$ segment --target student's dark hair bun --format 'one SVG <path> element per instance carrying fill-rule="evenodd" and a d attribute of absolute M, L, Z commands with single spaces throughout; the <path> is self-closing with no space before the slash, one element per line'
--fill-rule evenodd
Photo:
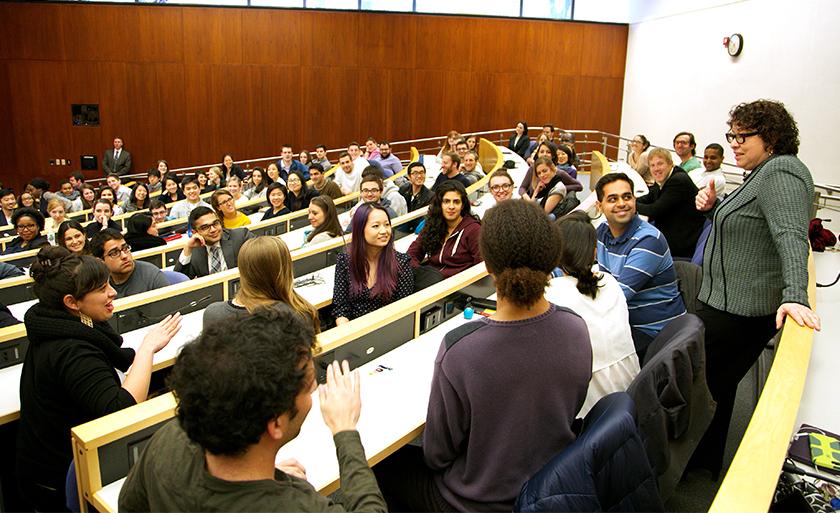
<path fill-rule="evenodd" d="M 78 299 L 103 286 L 109 279 L 110 275 L 108 269 L 102 261 L 90 256 L 79 256 L 60 246 L 44 246 L 38 253 L 35 261 L 30 268 L 30 275 L 35 282 L 33 289 L 41 304 L 47 307 L 58 309 L 64 309 L 64 297 L 68 294 Z"/>
<path fill-rule="evenodd" d="M 30 267 L 30 275 L 36 283 L 41 282 L 49 278 L 51 274 L 59 270 L 66 257 L 70 256 L 72 253 L 64 247 L 56 246 L 44 246 L 38 253 L 35 260 Z"/>

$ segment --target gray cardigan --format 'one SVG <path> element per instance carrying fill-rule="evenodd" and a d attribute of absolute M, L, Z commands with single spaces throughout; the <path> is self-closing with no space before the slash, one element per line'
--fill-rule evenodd
<path fill-rule="evenodd" d="M 703 302 L 717 309 L 738 315 L 754 317 L 773 314 L 782 303 L 791 302 L 809 306 L 807 291 L 808 276 L 807 265 L 809 251 L 808 230 L 810 206 L 813 200 L 814 186 L 809 169 L 794 155 L 779 155 L 770 157 L 756 168 L 740 187 L 716 205 L 713 217 L 713 226 L 704 251 L 702 283 L 698 298 Z"/>

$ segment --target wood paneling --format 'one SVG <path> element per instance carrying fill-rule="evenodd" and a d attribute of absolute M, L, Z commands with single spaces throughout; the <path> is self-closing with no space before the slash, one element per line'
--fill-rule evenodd
<path fill-rule="evenodd" d="M 286 142 L 298 150 L 322 143 L 334 148 L 371 136 L 392 140 L 441 135 L 453 128 L 464 132 L 508 127 L 521 118 L 536 126 L 548 122 L 568 128 L 619 130 L 628 27 L 602 24 L 376 13 L 135 5 L 0 3 L 0 29 L 5 37 L 0 49 L 0 114 L 8 121 L 0 131 L 0 141 L 14 165 L 0 179 L 19 188 L 28 178 L 39 174 L 55 182 L 76 169 L 81 154 L 102 154 L 116 134 L 124 138 L 136 171 L 146 170 L 162 157 L 175 167 L 217 162 L 225 151 L 240 159 L 274 155 Z M 99 103 L 101 119 L 100 127 L 71 127 L 71 103 Z M 48 166 L 52 158 L 71 158 L 73 166 Z"/>

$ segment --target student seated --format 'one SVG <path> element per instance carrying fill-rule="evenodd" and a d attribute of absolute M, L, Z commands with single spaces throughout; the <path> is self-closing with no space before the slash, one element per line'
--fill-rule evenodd
<path fill-rule="evenodd" d="M 408 165 L 407 174 L 409 181 L 399 188 L 399 192 L 403 197 L 406 203 L 408 212 L 411 212 L 429 205 L 433 197 L 434 193 L 425 186 L 426 170 L 422 162 L 413 162 Z"/>
<path fill-rule="evenodd" d="M 29 347 L 25 355 L 20 382 L 21 416 L 18 431 L 16 473 L 23 496 L 38 511 L 66 511 L 65 481 L 72 454 L 70 431 L 73 427 L 146 400 L 154 353 L 165 347 L 180 328 L 180 315 L 169 316 L 147 333 L 137 351 L 122 347 L 122 337 L 106 322 L 113 316 L 113 301 L 117 294 L 109 284 L 109 271 L 105 264 L 93 257 L 76 255 L 63 248 L 49 246 L 41 250 L 31 268 L 35 294 L 39 301 L 26 312 L 25 321 Z M 118 370 L 125 374 L 122 383 Z"/>
<path fill-rule="evenodd" d="M 316 333 L 320 332 L 320 324 L 317 310 L 305 299 L 294 290 L 293 264 L 289 250 L 285 243 L 278 237 L 262 236 L 246 241 L 239 252 L 238 265 L 240 276 L 240 286 L 234 298 L 228 301 L 216 302 L 209 305 L 205 310 L 203 316 L 203 324 L 205 328 L 216 322 L 231 322 L 239 315 L 246 312 L 253 313 L 260 308 L 271 306 L 281 310 L 296 312 Z"/>
<path fill-rule="evenodd" d="M 47 237 L 41 234 L 44 228 L 45 220 L 43 215 L 37 210 L 33 208 L 25 207 L 16 210 L 12 216 L 12 224 L 15 228 L 18 235 L 6 245 L 6 249 L 2 253 L 6 255 L 35 249 L 50 245 Z"/>
<path fill-rule="evenodd" d="M 124 297 L 168 286 L 169 283 L 162 271 L 153 264 L 141 261 L 135 261 L 131 252 L 132 248 L 126 241 L 121 232 L 109 229 L 96 233 L 90 242 L 91 253 L 105 263 L 110 273 L 110 282 L 117 294 L 117 298 Z"/>
<path fill-rule="evenodd" d="M 452 180 L 460 182 L 465 188 L 472 184 L 461 171 L 461 161 L 459 156 L 455 153 L 450 152 L 443 155 L 441 161 L 441 169 L 439 174 L 431 189 L 433 191 L 437 191 L 440 186 L 443 182 Z"/>
<path fill-rule="evenodd" d="M 306 183 L 306 180 L 299 171 L 294 171 L 289 174 L 287 181 L 287 188 L 288 196 L 286 202 L 291 211 L 303 210 L 307 208 L 311 200 L 317 193 L 309 188 Z"/>
<path fill-rule="evenodd" d="M 134 212 L 140 210 L 144 210 L 149 208 L 151 201 L 149 194 L 149 190 L 145 184 L 141 183 L 137 183 L 132 189 L 129 198 L 122 204 L 123 212 Z"/>
<path fill-rule="evenodd" d="M 66 220 L 59 227 L 56 236 L 56 241 L 59 246 L 69 250 L 69 251 L 78 255 L 89 255 L 90 251 L 84 227 L 77 220 Z"/>
<path fill-rule="evenodd" d="M 222 222 L 225 229 L 231 229 L 238 228 L 249 225 L 251 221 L 249 217 L 243 213 L 238 211 L 235 202 L 234 196 L 226 189 L 214 191 L 211 197 L 211 204 L 218 217 Z"/>
<path fill-rule="evenodd" d="M 92 237 L 97 233 L 105 229 L 112 229 L 117 231 L 121 231 L 120 225 L 111 219 L 114 214 L 112 202 L 106 198 L 100 198 L 93 204 L 93 221 L 88 224 L 85 228 L 85 232 L 88 237 Z"/>
<path fill-rule="evenodd" d="M 193 233 L 182 251 L 174 268 L 175 272 L 180 272 L 191 278 L 201 277 L 237 267 L 238 254 L 243 242 L 255 236 L 245 228 L 239 228 L 228 230 L 223 228 L 220 220 L 210 208 L 202 206 L 196 208 L 190 213 L 189 220 Z"/>
<path fill-rule="evenodd" d="M 519 196 L 525 199 L 533 199 L 534 190 L 538 182 L 535 166 L 532 164 L 526 173 L 519 187 Z M 542 158 L 550 159 L 555 166 L 558 167 L 558 152 L 557 147 L 552 143 L 547 141 L 539 144 L 535 152 L 537 159 Z M 555 169 L 568 192 L 573 192 L 582 191 L 583 187 L 581 183 L 571 176 L 563 169 Z"/>
<path fill-rule="evenodd" d="M 332 200 L 329 196 L 319 196 L 312 199 L 309 206 L 308 213 L 308 219 L 310 224 L 311 230 L 305 237 L 303 246 L 315 244 L 343 235 L 343 231 L 338 217 L 336 208 Z"/>
<path fill-rule="evenodd" d="M 470 205 L 465 188 L 460 182 L 446 181 L 439 186 L 430 205 L 423 229 L 407 250 L 414 267 L 424 266 L 431 274 L 438 274 L 440 279 L 450 277 L 482 260 L 479 248 L 480 221 L 470 213 Z"/>
<path fill-rule="evenodd" d="M 496 202 L 499 203 L 511 199 L 513 194 L 514 186 L 514 181 L 507 171 L 503 169 L 499 169 L 493 173 L 489 181 L 489 187 L 491 194 Z"/>
<path fill-rule="evenodd" d="M 484 219 L 480 242 L 487 269 L 495 281 L 498 299 L 495 313 L 454 329 L 445 336 L 435 361 L 422 449 L 408 445 L 374 468 L 391 511 L 511 511 L 523 483 L 576 438 L 571 426 L 585 398 L 592 367 L 592 351 L 585 322 L 575 312 L 553 305 L 543 296 L 552 269 L 557 266 L 560 247 L 558 231 L 539 207 L 524 200 L 508 200 L 488 210 Z"/>
<path fill-rule="evenodd" d="M 114 216 L 120 215 L 125 212 L 123 212 L 122 208 L 116 198 L 116 196 L 112 189 L 106 187 L 99 192 L 99 199 L 104 200 L 110 201 L 112 206 L 111 209 Z"/>
<path fill-rule="evenodd" d="M 125 235 L 126 242 L 131 245 L 133 252 L 166 245 L 166 240 L 159 236 L 155 220 L 148 214 L 142 213 L 133 215 L 127 222 L 127 232 Z"/>
<path fill-rule="evenodd" d="M 390 220 L 399 216 L 392 207 L 390 201 L 382 196 L 384 186 L 380 171 L 370 167 L 367 169 L 374 169 L 375 173 L 363 173 L 362 181 L 360 187 L 360 202 L 355 205 L 350 211 L 346 224 L 342 224 L 345 233 L 351 233 L 353 226 L 352 219 L 360 206 L 367 204 L 377 204 L 385 210 Z M 403 201 L 401 195 L 399 200 Z"/>
<path fill-rule="evenodd" d="M 164 180 L 164 189 L 160 196 L 161 199 L 166 203 L 172 203 L 184 200 L 185 196 L 180 185 L 180 179 L 176 176 L 167 176 Z"/>
<path fill-rule="evenodd" d="M 350 372 L 348 362 L 331 364 L 327 371 L 327 383 L 319 388 L 319 402 L 324 422 L 333 435 L 341 478 L 341 498 L 338 503 L 318 493 L 306 480 L 305 469 L 295 460 L 285 460 L 275 467 L 276 452 L 297 436 L 311 408 L 316 383 L 312 354 L 315 338 L 311 327 L 296 314 L 265 307 L 249 315 L 242 315 L 233 321 L 206 326 L 199 338 L 183 347 L 168 382 L 179 402 L 176 417 L 154 434 L 136 464 L 132 468 L 119 494 L 119 512 L 178 511 L 227 511 L 334 512 L 345 511 L 386 512 L 386 506 L 367 462 L 356 426 L 361 408 L 358 371 Z M 237 333 L 237 343 L 231 343 L 231 333 Z"/>
<path fill-rule="evenodd" d="M 267 187 L 273 183 L 270 177 L 267 176 L 262 168 L 256 167 L 251 174 L 251 182 L 248 188 L 243 193 L 248 200 L 266 199 Z"/>
<path fill-rule="evenodd" d="M 534 164 L 537 183 L 533 190 L 532 199 L 540 205 L 547 214 L 552 213 L 555 209 L 565 197 L 567 192 L 565 185 L 562 182 L 553 163 L 550 159 L 542 158 L 538 158 Z"/>
<path fill-rule="evenodd" d="M 162 193 L 163 187 L 162 179 L 168 172 L 168 164 L 164 161 L 158 161 L 158 168 L 149 169 L 147 173 L 147 181 L 148 183 L 147 188 L 150 194 L 153 193 Z M 162 173 L 161 169 L 165 170 Z"/>
<path fill-rule="evenodd" d="M 610 173 L 601 177 L 595 188 L 598 208 L 603 212 L 606 221 L 597 228 L 598 243 L 596 256 L 601 270 L 609 272 L 619 283 L 627 301 L 632 335 L 639 359 L 642 360 L 647 347 L 664 327 L 673 319 L 684 314 L 686 310 L 677 286 L 677 277 L 667 242 L 660 231 L 640 218 L 636 212 L 636 201 L 631 180 L 625 173 Z"/>
<path fill-rule="evenodd" d="M 45 217 L 44 230 L 49 234 L 54 234 L 62 222 L 66 221 L 66 210 L 63 202 L 56 198 L 49 200 L 47 207 L 47 213 L 49 217 Z"/>
<path fill-rule="evenodd" d="M 170 215 L 171 219 L 179 219 L 188 217 L 193 210 L 199 207 L 205 207 L 210 208 L 211 206 L 200 198 L 200 185 L 196 178 L 189 178 L 183 182 L 183 191 L 185 199 L 177 203 L 171 208 Z"/>
<path fill-rule="evenodd" d="M 585 401 L 577 416 L 584 417 L 600 398 L 613 392 L 625 391 L 640 371 L 640 365 L 632 339 L 627 303 L 620 285 L 609 273 L 596 273 L 592 271 L 597 243 L 596 232 L 586 213 L 578 211 L 569 214 L 558 221 L 561 244 L 559 267 L 565 275 L 551 280 L 551 285 L 546 294 L 546 298 L 553 303 L 570 309 L 582 317 L 587 325 L 593 352 L 592 376 Z"/>
<path fill-rule="evenodd" d="M 385 176 L 381 168 L 371 165 L 364 169 L 362 173 L 362 182 L 368 176 L 375 176 L 382 182 L 381 191 L 381 196 L 379 202 L 384 204 L 387 202 L 389 208 L 396 214 L 391 217 L 398 217 L 406 214 L 408 210 L 405 200 L 393 180 L 385 180 Z"/>
<path fill-rule="evenodd" d="M 310 176 L 312 183 L 312 187 L 318 195 L 325 195 L 330 197 L 334 200 L 340 199 L 343 195 L 338 185 L 331 179 L 326 178 L 324 174 L 326 172 L 319 163 L 312 163 L 309 168 Z"/>
<path fill-rule="evenodd" d="M 273 182 L 267 189 L 267 195 L 269 204 L 269 208 L 265 211 L 261 220 L 266 220 L 281 216 L 290 213 L 289 208 L 284 204 L 287 196 L 286 186 L 279 182 Z"/>
<path fill-rule="evenodd" d="M 389 212 L 378 203 L 364 203 L 356 210 L 352 220 L 352 231 L 354 235 L 347 251 L 339 254 L 336 261 L 333 302 L 333 314 L 336 319 L 336 324 L 342 324 L 410 295 L 413 291 L 414 285 L 410 259 L 406 254 L 395 251 Z M 368 184 L 363 182 L 363 189 Z"/>
<path fill-rule="evenodd" d="M 681 168 L 674 165 L 669 151 L 663 148 L 655 148 L 649 151 L 648 160 L 654 184 L 650 186 L 648 194 L 637 199 L 637 212 L 647 217 L 664 236 L 670 249 L 672 256 L 690 259 L 693 255 L 705 221 L 705 216 L 695 208 L 695 198 L 699 190 L 688 174 Z"/>

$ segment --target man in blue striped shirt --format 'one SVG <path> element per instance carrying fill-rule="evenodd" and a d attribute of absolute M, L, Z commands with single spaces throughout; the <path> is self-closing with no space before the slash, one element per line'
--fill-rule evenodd
<path fill-rule="evenodd" d="M 667 323 L 687 312 L 677 286 L 677 277 L 666 239 L 655 227 L 641 219 L 636 212 L 636 201 L 631 180 L 625 173 L 611 173 L 603 176 L 596 185 L 597 204 L 608 221 L 597 228 L 597 260 L 601 269 L 613 275 L 621 286 L 627 301 L 632 334 L 639 358 L 643 358 L 646 348 Z"/>

